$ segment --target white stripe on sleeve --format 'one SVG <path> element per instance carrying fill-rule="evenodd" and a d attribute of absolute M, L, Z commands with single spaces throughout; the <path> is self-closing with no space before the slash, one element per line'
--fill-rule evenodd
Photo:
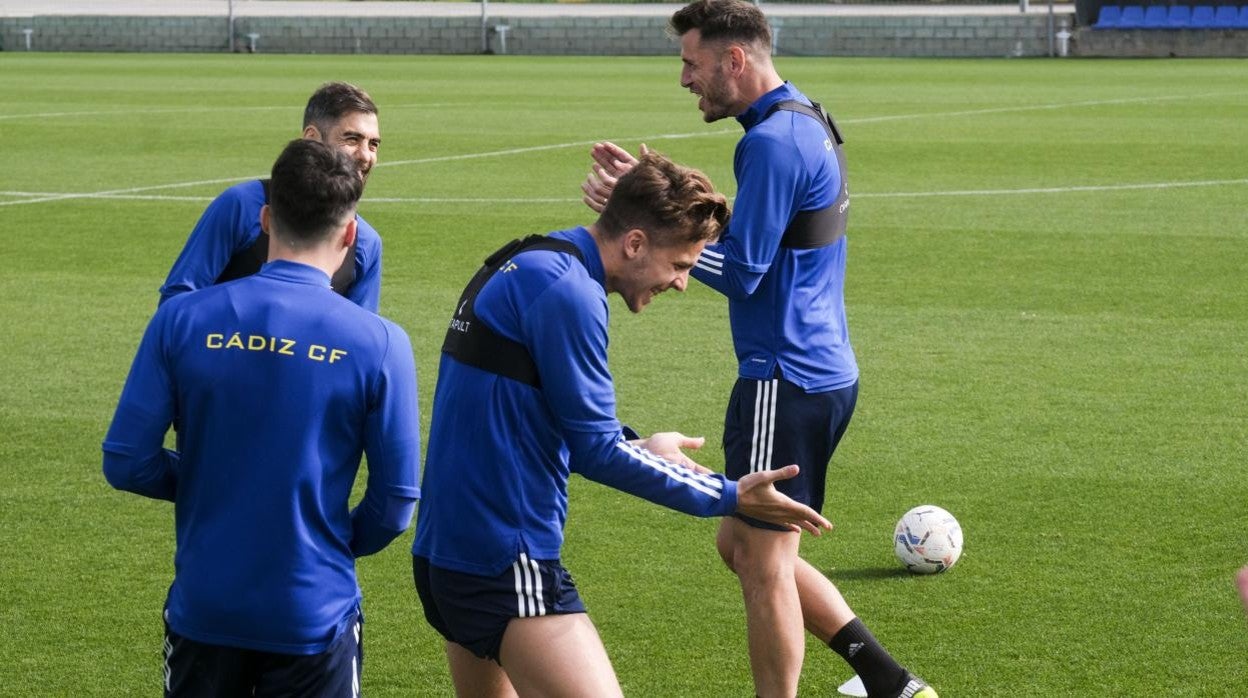
<path fill-rule="evenodd" d="M 718 479 L 701 473 L 696 472 L 681 465 L 667 461 L 645 450 L 620 440 L 616 446 L 641 463 L 665 474 L 671 479 L 681 482 L 711 497 L 719 500 L 722 496 L 723 483 Z"/>

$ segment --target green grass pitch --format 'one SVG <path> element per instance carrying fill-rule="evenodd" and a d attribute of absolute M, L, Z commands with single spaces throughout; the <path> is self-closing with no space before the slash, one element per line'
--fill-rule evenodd
<path fill-rule="evenodd" d="M 1248 623 L 1232 588 L 1233 571 L 1248 561 L 1248 67 L 1245 61 L 905 60 L 780 58 L 780 73 L 832 109 L 846 134 L 853 195 L 847 292 L 852 333 L 862 369 L 860 409 L 834 462 L 826 510 L 837 530 L 802 546 L 895 655 L 950 696 L 1243 695 L 1248 689 Z M 415 343 L 426 427 L 443 327 L 464 281 L 500 240 L 591 221 L 578 196 L 591 142 L 608 138 L 634 149 L 642 142 L 705 171 L 729 194 L 736 123 L 704 124 L 678 79 L 678 58 L 606 58 L 0 54 L 0 694 L 73 696 L 154 695 L 160 682 L 160 609 L 171 574 L 173 520 L 169 505 L 112 491 L 100 475 L 99 445 L 164 274 L 204 205 L 226 185 L 265 173 L 286 140 L 298 135 L 303 101 L 323 81 L 342 78 L 365 86 L 380 104 L 383 144 L 361 211 L 382 232 L 386 248 L 382 311 L 408 329 Z M 739 591 L 713 551 L 714 521 L 694 520 L 578 479 L 573 489 L 566 555 L 629 696 L 742 696 L 751 693 Z M 701 460 L 718 468 L 722 411 L 735 373 L 723 298 L 696 283 L 633 317 L 615 301 L 611 353 L 622 417 L 643 431 L 674 429 L 709 437 Z M 410 581 L 410 531 L 388 549 L 359 563 L 367 617 L 366 692 L 375 696 L 451 695 L 439 639 L 424 625 Z M 965 555 L 948 575 L 910 578 L 894 562 L 889 538 L 897 516 L 921 503 L 939 504 L 958 516 L 966 533 Z M 837 656 L 810 642 L 800 695 L 829 696 L 851 673 Z"/>

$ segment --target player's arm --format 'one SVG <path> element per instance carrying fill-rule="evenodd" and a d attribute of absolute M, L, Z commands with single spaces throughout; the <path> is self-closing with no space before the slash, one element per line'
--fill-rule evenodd
<path fill-rule="evenodd" d="M 375 233 L 359 240 L 355 252 L 356 275 L 354 281 L 345 296 L 359 306 L 374 313 L 378 313 L 382 271 L 382 240 Z M 364 222 L 357 217 L 357 221 Z"/>
<path fill-rule="evenodd" d="M 410 523 L 419 495 L 419 414 L 416 371 L 409 339 L 397 326 L 387 323 L 389 343 L 381 371 L 370 391 L 370 408 L 365 427 L 365 449 L 368 472 L 365 494 L 351 515 L 352 527 L 351 550 L 356 557 L 372 554 L 381 550 L 404 531 Z"/>
<path fill-rule="evenodd" d="M 160 305 L 175 295 L 212 285 L 225 269 L 233 255 L 258 234 L 259 226 L 258 213 L 259 207 L 248 203 L 245 197 L 251 193 L 241 185 L 228 189 L 211 202 L 194 227 L 160 290 Z M 263 190 L 260 188 L 260 203 L 263 203 Z M 248 220 L 254 215 L 256 220 Z"/>
<path fill-rule="evenodd" d="M 562 281 L 551 286 L 524 315 L 525 343 L 538 366 L 544 396 L 568 445 L 571 469 L 587 478 L 675 510 L 697 516 L 721 516 L 736 512 L 815 533 L 831 525 L 813 510 L 777 492 L 771 482 L 796 475 L 797 468 L 746 475 L 738 484 L 717 473 L 706 473 L 665 458 L 625 439 L 615 415 L 614 387 L 607 365 L 607 311 L 604 299 L 586 300 L 574 285 Z M 641 442 L 667 454 L 692 443 L 680 434 L 659 434 Z"/>
<path fill-rule="evenodd" d="M 574 434 L 565 434 L 573 460 L 574 470 L 593 480 L 687 514 L 706 517 L 738 513 L 788 527 L 795 532 L 805 530 L 815 535 L 832 526 L 828 521 L 808 506 L 798 503 L 775 489 L 774 481 L 795 477 L 799 469 L 795 464 L 782 469 L 751 473 L 734 483 L 720 474 L 700 472 L 668 460 L 612 434 Z"/>
<path fill-rule="evenodd" d="M 747 137 L 740 142 L 735 159 L 734 170 L 737 174 L 738 188 L 728 228 L 719 241 L 706 246 L 691 272 L 691 276 L 729 297 L 738 300 L 747 298 L 755 292 L 776 256 L 784 232 L 800 204 L 800 194 L 809 186 L 803 161 L 795 149 L 767 139 Z"/>
<path fill-rule="evenodd" d="M 604 297 L 586 297 L 585 290 L 565 276 L 546 289 L 522 314 L 524 342 L 536 364 L 542 381 L 542 394 L 567 444 L 572 470 L 601 483 L 690 514 L 706 516 L 730 513 L 736 505 L 736 486 L 721 475 L 707 475 L 663 459 L 625 440 L 615 413 L 614 385 L 607 364 L 607 305 Z"/>
<path fill-rule="evenodd" d="M 174 387 L 162 347 L 162 338 L 165 314 L 158 313 L 148 325 L 133 362 L 110 427 L 103 443 L 103 472 L 109 484 L 118 489 L 153 498 L 172 501 L 176 493 L 176 474 L 179 458 L 176 452 L 163 448 L 164 437 L 172 422 L 175 408 Z"/>

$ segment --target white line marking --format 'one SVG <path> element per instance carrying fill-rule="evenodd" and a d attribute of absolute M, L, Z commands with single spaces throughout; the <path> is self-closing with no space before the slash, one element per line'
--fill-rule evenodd
<path fill-rule="evenodd" d="M 1240 96 L 1247 91 L 1152 97 L 1128 98 L 943 112 L 935 112 L 850 119 L 841 122 L 861 124 L 908 119 L 1016 112 L 1118 104 L 1198 99 L 1223 96 Z M 0 207 L 74 199 L 119 198 L 142 192 L 223 183 L 234 183 L 260 178 L 266 175 L 250 176 L 146 186 L 87 193 L 50 194 L 0 202 Z M 1165 188 L 1183 186 L 1205 186 L 1242 183 L 1244 180 L 1217 180 L 1207 183 L 1173 183 L 1130 185 L 1118 187 L 1072 187 L 1068 188 L 955 192 L 937 192 L 882 194 L 854 194 L 859 197 L 946 196 L 963 196 L 1001 194 L 1056 193 L 1071 191 L 1102 191 L 1117 188 Z M 377 163 L 377 167 L 398 166 L 468 160 L 588 146 L 607 139 L 596 139 L 491 151 Z M 653 135 L 649 137 L 614 139 L 628 141 L 653 141 L 715 136 L 738 133 L 739 128 L 697 132 Z M 401 202 L 460 202 L 458 199 L 433 200 L 411 199 L 387 199 L 386 203 Z M 485 199 L 473 200 L 465 198 L 464 202 L 491 202 L 496 200 Z M 255 107 L 259 109 L 274 109 L 278 107 Z"/>
<path fill-rule="evenodd" d="M 1062 194 L 1066 193 L 1141 190 L 1240 185 L 1248 184 L 1248 178 L 1238 179 L 1145 183 L 1114 185 L 1095 185 L 1040 188 L 938 191 L 928 192 L 854 193 L 852 198 L 899 198 L 1008 195 L 1039 194 Z"/>
<path fill-rule="evenodd" d="M 252 106 L 161 108 L 123 109 L 28 113 L 0 115 L 0 120 L 41 119 L 67 117 L 99 117 L 120 116 L 132 119 L 135 115 L 183 113 L 213 113 L 251 111 L 288 111 L 301 116 L 305 108 L 289 105 L 282 106 Z M 466 105 L 453 103 L 434 103 L 416 104 L 385 105 L 384 110 L 461 107 Z"/>
<path fill-rule="evenodd" d="M 267 175 L 254 175 L 240 178 L 235 177 L 158 185 L 85 193 L 52 194 L 47 196 L 40 196 L 12 201 L 0 202 L 0 206 L 4 206 L 74 199 L 112 198 L 117 195 L 135 194 L 141 192 L 165 189 L 182 188 L 211 184 L 232 183 L 262 178 Z"/>
<path fill-rule="evenodd" d="M 1113 185 L 1098 185 L 1037 188 L 939 191 L 923 192 L 856 192 L 853 198 L 913 198 L 993 196 L 1144 190 L 1155 190 L 1202 187 L 1248 185 L 1248 178 L 1238 179 L 1144 183 Z M 365 197 L 363 204 L 511 204 L 515 205 L 534 204 L 580 204 L 581 198 L 538 197 L 512 198 L 428 197 Z M 87 198 L 119 200 L 209 203 L 214 197 L 150 195 L 119 193 L 104 193 L 68 196 L 44 193 L 0 191 L 0 196 L 35 196 L 51 198 Z M 0 206 L 23 202 L 0 202 Z"/>
<path fill-rule="evenodd" d="M 1091 100 L 1074 102 L 990 108 L 957 111 L 924 113 L 871 117 L 865 117 L 854 119 L 838 120 L 838 123 L 853 124 L 862 124 L 930 117 L 948 117 L 1060 109 L 1080 107 L 1128 104 L 1197 99 L 1228 96 L 1241 96 L 1248 93 L 1243 91 L 1231 92 L 1207 93 L 1191 95 L 1180 95 L 1152 97 L 1125 98 L 1101 100 Z"/>

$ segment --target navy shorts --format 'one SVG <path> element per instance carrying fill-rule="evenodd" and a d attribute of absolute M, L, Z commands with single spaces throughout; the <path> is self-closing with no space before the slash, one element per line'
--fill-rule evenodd
<path fill-rule="evenodd" d="M 780 378 L 762 381 L 738 378 L 731 395 L 726 415 L 724 432 L 725 474 L 734 481 L 749 473 L 780 468 L 795 463 L 802 469 L 797 477 L 776 482 L 776 488 L 782 493 L 821 512 L 823 507 L 828 464 L 852 417 L 857 399 L 858 383 L 836 390 L 808 394 L 797 385 Z M 735 516 L 753 527 L 782 531 L 788 529 L 742 515 Z"/>
<path fill-rule="evenodd" d="M 197 698 L 249 696 L 336 698 L 354 698 L 360 695 L 360 677 L 363 666 L 363 615 L 357 610 L 344 631 L 324 652 L 310 655 L 291 655 L 202 643 L 180 636 L 165 626 L 164 661 L 164 695 L 168 698 Z"/>
<path fill-rule="evenodd" d="M 413 577 L 427 622 L 447 640 L 461 645 L 478 657 L 498 662 L 504 632 L 512 619 L 547 615 L 584 613 L 585 609 L 571 576 L 558 560 L 534 560 L 521 553 L 520 559 L 495 578 L 458 572 L 432 565 L 427 558 L 413 555 Z"/>

